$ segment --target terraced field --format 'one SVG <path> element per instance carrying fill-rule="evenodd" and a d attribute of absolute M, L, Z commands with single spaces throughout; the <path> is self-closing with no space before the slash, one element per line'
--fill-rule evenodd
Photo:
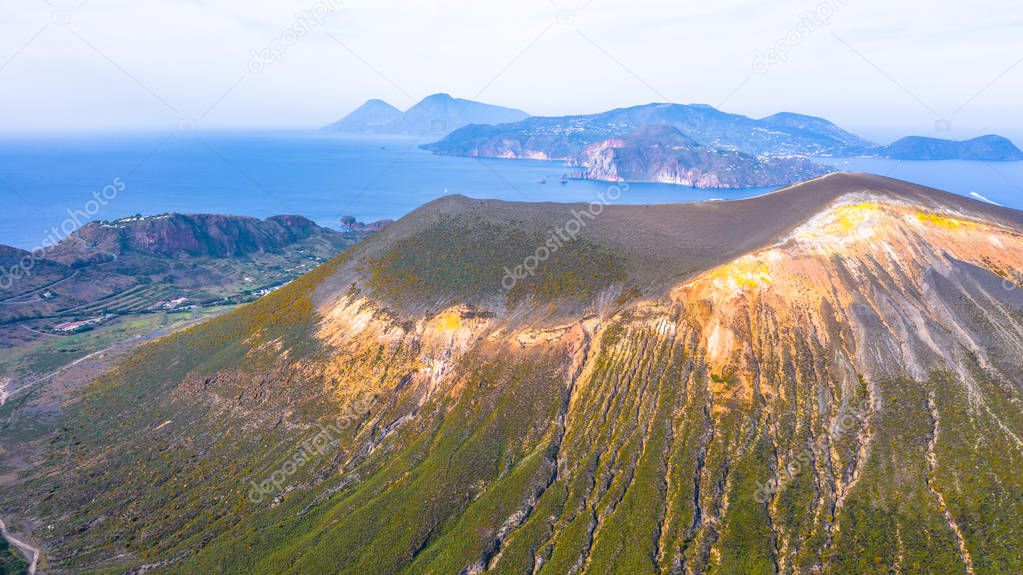
<path fill-rule="evenodd" d="M 67 314 L 71 312 L 82 315 L 97 314 L 117 314 L 140 313 L 145 311 L 158 301 L 172 299 L 181 292 L 169 286 L 155 285 L 137 285 L 125 291 L 108 296 L 86 305 L 60 310 L 60 314 Z"/>

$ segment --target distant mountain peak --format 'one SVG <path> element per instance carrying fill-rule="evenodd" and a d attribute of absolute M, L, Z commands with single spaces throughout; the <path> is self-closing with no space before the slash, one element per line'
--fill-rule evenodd
<path fill-rule="evenodd" d="M 782 111 L 763 118 L 761 120 L 784 119 L 792 118 L 795 119 L 809 119 L 820 120 L 821 118 L 815 116 L 793 112 Z"/>
<path fill-rule="evenodd" d="M 344 132 L 377 133 L 383 131 L 391 124 L 401 117 L 401 111 L 385 101 L 380 99 L 369 99 L 344 118 L 326 127 L 326 130 Z"/>
<path fill-rule="evenodd" d="M 453 100 L 456 99 L 448 93 L 444 92 L 438 92 L 425 97 L 421 101 L 446 100 Z"/>
<path fill-rule="evenodd" d="M 861 148 L 873 146 L 871 142 L 859 137 L 844 130 L 829 120 L 815 116 L 791 112 L 781 112 L 760 119 L 759 121 L 769 126 L 802 131 L 810 133 L 828 136 L 852 148 Z"/>
<path fill-rule="evenodd" d="M 410 135 L 424 136 L 433 133 L 439 138 L 454 130 L 470 124 L 497 124 L 520 121 L 530 116 L 523 111 L 454 97 L 447 93 L 441 92 L 427 96 L 403 112 L 380 100 L 370 100 L 341 120 L 324 128 L 329 131 L 348 133 Z"/>

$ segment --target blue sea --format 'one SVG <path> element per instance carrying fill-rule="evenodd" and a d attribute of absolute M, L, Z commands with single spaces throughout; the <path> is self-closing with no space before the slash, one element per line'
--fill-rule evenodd
<path fill-rule="evenodd" d="M 336 229 L 342 215 L 352 215 L 362 221 L 400 217 L 420 205 L 445 194 L 524 201 L 594 201 L 609 184 L 572 179 L 561 185 L 561 177 L 574 171 L 557 162 L 436 156 L 417 147 L 424 142 L 409 138 L 355 138 L 315 132 L 289 133 L 206 133 L 178 132 L 171 134 L 146 134 L 0 139 L 0 193 L 5 209 L 0 210 L 0 243 L 29 249 L 41 245 L 58 228 L 89 219 L 113 219 L 138 214 L 151 215 L 169 212 L 214 212 L 265 217 L 277 214 L 299 214 Z M 840 169 L 871 172 L 916 182 L 966 195 L 977 194 L 1000 204 L 1023 209 L 1023 162 L 1005 163 L 954 162 L 902 162 L 861 159 L 827 159 L 822 161 Z M 644 204 L 742 198 L 762 194 L 772 189 L 704 190 L 661 184 L 632 184 L 616 203 Z"/>

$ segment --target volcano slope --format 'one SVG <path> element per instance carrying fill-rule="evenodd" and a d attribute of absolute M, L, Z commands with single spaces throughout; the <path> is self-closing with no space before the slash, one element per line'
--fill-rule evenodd
<path fill-rule="evenodd" d="M 835 174 L 749 200 L 678 205 L 606 207 L 519 282 L 502 279 L 586 206 L 506 203 L 447 197 L 427 205 L 287 287 L 226 316 L 148 344 L 66 408 L 60 429 L 38 438 L 33 466 L 5 491 L 2 513 L 33 526 L 50 572 L 118 572 L 145 565 L 150 573 L 623 573 L 1019 573 L 1023 568 L 1023 299 L 1023 213 L 876 176 Z"/>

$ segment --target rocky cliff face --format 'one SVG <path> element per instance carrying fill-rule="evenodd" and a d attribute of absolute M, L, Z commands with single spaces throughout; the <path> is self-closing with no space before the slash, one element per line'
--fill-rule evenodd
<path fill-rule="evenodd" d="M 583 166 L 583 176 L 594 180 L 668 183 L 703 188 L 741 188 L 785 185 L 819 176 L 831 172 L 829 168 L 803 158 L 777 158 L 761 159 L 740 152 L 709 149 L 698 144 L 670 126 L 647 126 L 639 129 L 622 138 L 607 140 L 587 147 L 575 161 Z"/>
<path fill-rule="evenodd" d="M 63 568 L 157 564 L 156 572 L 291 573 L 1010 573 L 1023 568 L 1023 420 L 1019 409 L 1023 396 L 1023 216 L 1019 213 L 880 177 L 837 174 L 746 201 L 666 206 L 609 206 L 569 242 L 546 244 L 549 234 L 583 206 L 530 205 L 447 198 L 414 212 L 314 273 L 236 313 L 151 345 L 100 381 L 43 443 L 45 454 L 31 480 L 18 488 L 20 511 L 56 527 L 42 535 L 52 565 Z M 501 284 L 502 269 L 532 256 L 538 265 L 514 287 Z"/>
<path fill-rule="evenodd" d="M 85 225 L 48 253 L 51 260 L 72 261 L 100 251 L 118 255 L 126 253 L 166 256 L 181 254 L 191 256 L 236 257 L 255 253 L 278 252 L 298 241 L 320 238 L 341 242 L 340 233 L 319 226 L 302 216 L 275 216 L 262 220 L 247 217 L 211 214 L 169 214 L 158 216 L 125 218 L 120 220 L 92 222 Z"/>

